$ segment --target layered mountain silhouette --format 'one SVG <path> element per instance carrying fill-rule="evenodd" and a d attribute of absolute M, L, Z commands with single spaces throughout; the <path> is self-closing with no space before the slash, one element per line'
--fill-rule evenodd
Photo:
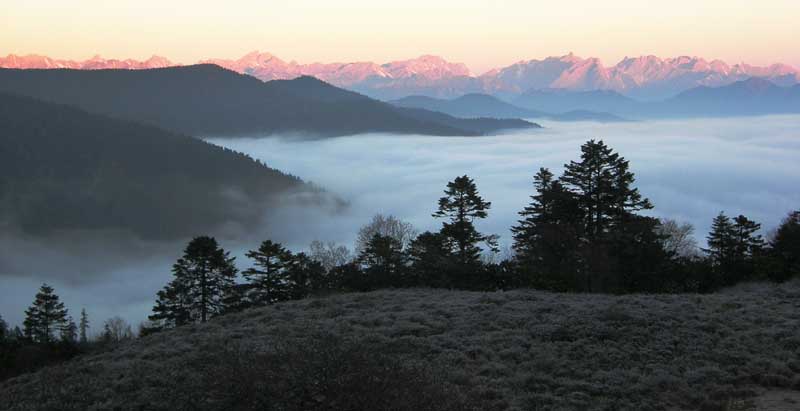
<path fill-rule="evenodd" d="M 576 110 L 555 114 L 519 107 L 501 100 L 493 96 L 482 94 L 472 93 L 453 99 L 441 99 L 424 96 L 411 96 L 389 102 L 400 107 L 418 108 L 445 113 L 456 117 L 471 118 L 487 117 L 498 118 L 516 118 L 549 119 L 559 121 L 596 121 L 603 122 L 626 121 L 621 118 L 608 113 L 594 112 L 586 110 Z"/>
<path fill-rule="evenodd" d="M 540 90 L 527 92 L 517 97 L 514 101 L 516 105 L 533 110 L 567 111 L 584 110 L 602 110 L 627 118 L 637 119 L 656 118 L 715 117 L 751 115 L 780 114 L 793 114 L 800 113 L 800 85 L 782 87 L 763 79 L 751 78 L 725 86 L 715 87 L 702 86 L 685 91 L 671 98 L 660 101 L 641 102 L 612 91 L 595 91 L 577 92 L 565 90 Z"/>
<path fill-rule="evenodd" d="M 472 74 L 464 64 L 449 62 L 440 57 L 428 55 L 413 59 L 401 60 L 380 64 L 372 62 L 316 63 L 308 64 L 287 62 L 272 54 L 254 51 L 238 59 L 210 59 L 202 62 L 216 64 L 240 73 L 252 75 L 263 80 L 290 79 L 302 76 L 313 76 L 340 87 L 344 87 L 380 99 L 396 99 L 413 95 L 420 95 L 443 98 L 452 98 L 471 93 L 482 93 L 506 97 L 540 89 L 562 89 L 572 91 L 610 90 L 642 100 L 662 100 L 698 86 L 719 87 L 754 77 L 768 80 L 780 86 L 790 86 L 800 82 L 800 70 L 784 64 L 778 64 L 762 67 L 742 63 L 730 65 L 722 61 L 684 56 L 672 58 L 660 58 L 652 55 L 626 58 L 612 66 L 606 66 L 598 58 L 581 58 L 571 53 L 563 56 L 525 60 L 478 75 Z M 86 61 L 57 60 L 42 56 L 22 56 L 11 55 L 0 59 L 0 67 L 13 68 L 74 68 L 78 69 L 123 68 L 133 69 L 162 67 L 173 64 L 163 58 L 155 56 L 145 61 L 104 59 L 98 56 Z"/>
<path fill-rule="evenodd" d="M 511 101 L 516 105 L 530 110 L 559 112 L 568 112 L 578 110 L 606 112 L 621 116 L 627 115 L 633 117 L 637 117 L 641 115 L 639 108 L 645 104 L 613 91 L 606 90 L 584 91 L 572 91 L 564 89 L 544 89 L 529 91 L 518 96 Z"/>
<path fill-rule="evenodd" d="M 135 123 L 90 113 L 76 108 L 8 94 L 0 93 L 0 223 L 33 235 L 45 235 L 63 230 L 107 230 L 129 232 L 145 238 L 164 239 L 181 238 L 226 227 L 250 227 L 263 221 L 269 208 L 291 198 L 319 201 L 330 197 L 296 178 L 273 169 L 247 156 L 190 137 Z"/>
<path fill-rule="evenodd" d="M 400 108 L 352 92 L 337 88 L 314 78 L 304 76 L 291 80 L 262 81 L 251 76 L 242 75 L 215 65 L 208 64 L 145 70 L 32 70 L 0 69 L 0 90 L 64 104 L 75 105 L 88 111 L 149 124 L 173 131 L 198 136 L 246 136 L 296 132 L 308 135 L 329 136 L 376 132 L 451 136 L 455 135 L 473 136 L 492 133 L 503 129 L 537 127 L 532 123 L 516 120 L 481 119 L 468 121 L 446 116 L 433 116 L 428 113 Z"/>

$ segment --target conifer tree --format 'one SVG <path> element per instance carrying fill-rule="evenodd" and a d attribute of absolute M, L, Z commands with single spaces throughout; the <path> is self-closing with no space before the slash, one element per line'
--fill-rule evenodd
<path fill-rule="evenodd" d="M 53 342 L 55 333 L 67 325 L 67 310 L 59 298 L 54 292 L 54 289 L 46 284 L 43 284 L 36 295 L 33 304 L 25 311 L 26 317 L 24 321 L 25 336 L 33 341 L 41 343 L 48 343 Z"/>
<path fill-rule="evenodd" d="M 659 222 L 639 216 L 636 212 L 653 208 L 650 201 L 642 197 L 637 188 L 633 188 L 634 175 L 629 169 L 629 162 L 600 141 L 590 140 L 581 147 L 581 160 L 568 163 L 560 180 L 574 195 L 583 216 L 579 253 L 579 277 L 583 278 L 584 285 L 579 288 L 588 291 L 622 291 L 639 281 L 642 276 L 653 277 L 662 257 L 657 252 L 662 242 L 653 233 Z M 645 268 L 632 260 L 644 261 L 648 263 Z M 649 255 L 647 259 L 641 259 L 643 254 Z"/>
<path fill-rule="evenodd" d="M 551 210 L 552 206 L 547 195 L 552 188 L 554 182 L 552 173 L 546 168 L 541 168 L 534 177 L 534 187 L 536 194 L 531 196 L 531 203 L 518 213 L 522 218 L 517 225 L 511 228 L 514 240 L 513 247 L 516 254 L 520 259 L 536 259 L 535 253 L 536 241 L 540 236 L 539 228 Z"/>
<path fill-rule="evenodd" d="M 548 169 L 542 168 L 534 177 L 535 195 L 531 196 L 531 203 L 519 213 L 522 218 L 512 229 L 514 241 L 513 246 L 518 267 L 528 279 L 522 282 L 534 287 L 561 290 L 576 289 L 575 278 L 579 258 L 578 251 L 581 245 L 580 239 L 582 232 L 583 214 L 574 194 L 567 190 L 558 180 L 554 180 L 553 175 Z"/>
<path fill-rule="evenodd" d="M 191 310 L 191 302 L 189 288 L 191 284 L 183 278 L 174 278 L 167 286 L 157 292 L 157 299 L 153 309 L 153 314 L 147 318 L 153 323 L 153 330 L 176 327 L 181 326 L 196 321 Z"/>
<path fill-rule="evenodd" d="M 479 233 L 474 226 L 474 220 L 487 218 L 491 203 L 484 200 L 478 193 L 476 185 L 472 179 L 464 175 L 447 184 L 444 196 L 440 198 L 437 211 L 432 216 L 446 219 L 440 232 L 453 244 L 453 252 L 459 264 L 466 267 L 479 265 L 481 249 L 477 244 L 484 241 L 492 251 L 497 251 L 496 237 Z"/>
<path fill-rule="evenodd" d="M 233 285 L 237 271 L 228 252 L 221 248 L 213 237 L 201 236 L 193 239 L 187 246 L 182 257 L 173 265 L 173 279 L 164 289 L 158 292 L 153 315 L 149 317 L 151 321 L 162 322 L 164 326 L 177 326 L 190 322 L 205 322 L 210 318 L 223 312 L 225 296 Z"/>
<path fill-rule="evenodd" d="M 779 281 L 784 281 L 790 279 L 791 277 L 800 275 L 800 210 L 790 213 L 781 223 L 770 242 L 771 254 L 777 264 L 773 272 L 769 273 L 770 277 L 774 280 Z"/>
<path fill-rule="evenodd" d="M 731 264 L 734 257 L 736 247 L 734 226 L 729 217 L 725 216 L 724 212 L 721 212 L 713 219 L 710 233 L 707 237 L 708 250 L 706 249 L 713 266 L 725 266 Z"/>
<path fill-rule="evenodd" d="M 406 269 L 406 259 L 402 249 L 403 245 L 395 238 L 376 233 L 365 245 L 357 261 L 361 264 L 371 286 L 374 289 L 385 287 L 398 287 L 404 285 L 404 276 Z"/>
<path fill-rule="evenodd" d="M 4 320 L 0 314 L 0 344 L 2 344 L 5 340 L 9 338 L 10 331 L 8 327 L 8 325 Z"/>
<path fill-rule="evenodd" d="M 407 252 L 411 267 L 408 282 L 413 285 L 446 288 L 454 287 L 450 273 L 454 269 L 452 251 L 444 234 L 425 231 L 410 243 Z"/>
<path fill-rule="evenodd" d="M 241 274 L 250 282 L 249 300 L 252 304 L 263 305 L 288 299 L 289 282 L 287 272 L 289 267 L 292 263 L 293 257 L 292 253 L 277 243 L 267 240 L 262 242 L 258 249 L 249 251 L 246 256 L 254 261 L 255 266 L 246 270 Z"/>
<path fill-rule="evenodd" d="M 327 288 L 329 285 L 326 280 L 325 275 L 325 271 L 322 265 L 308 256 L 307 254 L 300 252 L 293 256 L 290 263 L 287 268 L 288 292 L 289 299 L 299 299 L 306 298 L 314 292 Z"/>
<path fill-rule="evenodd" d="M 84 307 L 81 311 L 79 322 L 79 340 L 81 344 L 87 344 L 88 340 L 87 334 L 90 324 L 85 308 Z"/>
<path fill-rule="evenodd" d="M 738 217 L 734 218 L 733 223 L 735 255 L 741 259 L 745 259 L 754 257 L 760 254 L 763 250 L 765 243 L 762 236 L 757 234 L 757 231 L 761 229 L 761 225 L 749 219 L 743 215 L 739 215 Z"/>
<path fill-rule="evenodd" d="M 631 187 L 635 180 L 633 173 L 629 171 L 629 162 L 600 141 L 590 140 L 581 147 L 581 158 L 579 162 L 572 161 L 565 165 L 565 171 L 560 181 L 576 194 L 579 203 L 585 214 L 585 232 L 590 240 L 601 238 L 615 227 L 623 224 L 625 217 L 633 212 L 654 208 L 649 200 L 642 197 L 637 188 Z"/>
<path fill-rule="evenodd" d="M 71 316 L 67 316 L 66 325 L 62 327 L 60 336 L 62 342 L 69 344 L 75 344 L 78 340 L 78 328 Z"/>

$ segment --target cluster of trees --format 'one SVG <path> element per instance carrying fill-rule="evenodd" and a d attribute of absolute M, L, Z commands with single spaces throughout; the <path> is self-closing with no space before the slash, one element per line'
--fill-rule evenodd
<path fill-rule="evenodd" d="M 523 218 L 512 230 L 514 234 L 515 266 L 523 285 L 565 291 L 610 292 L 708 292 L 746 280 L 769 279 L 781 282 L 799 272 L 796 259 L 800 252 L 800 213 L 794 212 L 782 223 L 774 239 L 768 244 L 758 232 L 762 226 L 742 215 L 731 219 L 721 212 L 714 220 L 706 249 L 699 249 L 692 238 L 693 226 L 641 215 L 640 211 L 652 209 L 653 205 L 633 187 L 634 177 L 628 162 L 600 141 L 590 141 L 582 146 L 581 161 L 567 163 L 561 177 L 557 178 L 547 169 L 541 169 L 534 178 L 535 193 L 530 204 L 520 214 Z"/>
<path fill-rule="evenodd" d="M 211 236 L 193 238 L 172 268 L 172 279 L 159 293 L 148 323 L 140 328 L 140 334 L 207 320 L 226 313 L 332 291 L 366 291 L 389 287 L 434 287 L 474 290 L 497 290 L 526 287 L 569 292 L 710 292 L 742 281 L 755 280 L 784 281 L 800 273 L 800 211 L 791 212 L 767 241 L 758 233 L 761 225 L 741 215 L 731 219 L 722 212 L 714 219 L 706 250 L 696 246 L 692 226 L 641 214 L 654 206 L 636 190 L 628 162 L 599 140 L 584 143 L 580 160 L 567 163 L 560 177 L 543 167 L 533 178 L 534 192 L 528 205 L 519 212 L 520 220 L 512 229 L 513 243 L 507 255 L 499 259 L 498 236 L 479 232 L 475 222 L 487 218 L 492 204 L 481 197 L 474 181 L 465 174 L 448 183 L 432 217 L 442 220 L 440 230 L 418 233 L 412 225 L 390 216 L 379 215 L 359 231 L 354 254 L 346 247 L 330 243 L 312 242 L 309 253 L 296 253 L 268 239 L 246 254 L 252 265 L 239 273 L 232 257 Z M 44 286 L 28 313 L 23 337 L 38 343 L 51 343 L 60 331 L 62 341 L 75 341 L 75 328 L 66 311 Z M 125 333 L 106 332 L 112 342 Z M 78 337 L 85 341 L 83 314 Z"/>
<path fill-rule="evenodd" d="M 496 290 L 526 287 L 569 292 L 708 292 L 743 281 L 756 280 L 784 281 L 800 274 L 800 211 L 791 212 L 768 239 L 759 234 L 761 225 L 742 215 L 731 218 L 722 213 L 714 218 L 705 249 L 696 246 L 691 225 L 639 214 L 654 207 L 633 185 L 635 179 L 628 162 L 600 141 L 590 141 L 582 146 L 581 160 L 567 163 L 560 178 L 544 167 L 534 176 L 531 200 L 512 229 L 513 243 L 506 256 L 499 257 L 497 236 L 479 232 L 475 222 L 487 218 L 492 204 L 481 197 L 474 181 L 465 174 L 449 182 L 432 216 L 443 221 L 438 231 L 417 232 L 412 225 L 391 216 L 378 215 L 359 231 L 354 250 L 332 243 L 312 242 L 309 253 L 296 253 L 268 239 L 246 254 L 252 265 L 240 273 L 230 255 L 211 236 L 193 238 L 172 268 L 173 278 L 159 293 L 149 321 L 139 327 L 139 335 L 206 320 L 218 315 L 334 291 L 365 291 L 390 287 L 435 287 L 474 290 Z M 130 325 L 117 316 L 106 321 L 97 337 L 89 337 L 90 321 L 84 309 L 76 323 L 51 286 L 43 284 L 25 315 L 24 325 L 11 328 L 0 316 L 0 380 L 135 337 Z"/>
<path fill-rule="evenodd" d="M 706 249 L 699 249 L 694 239 L 692 226 L 640 214 L 654 206 L 633 186 L 635 179 L 628 162 L 601 141 L 590 141 L 583 145 L 581 159 L 567 164 L 560 178 L 544 167 L 534 176 L 534 193 L 513 229 L 512 255 L 498 259 L 497 236 L 479 232 L 474 223 L 487 217 L 492 204 L 481 197 L 474 181 L 465 174 L 449 182 L 432 217 L 443 220 L 439 231 L 418 233 L 411 225 L 390 216 L 379 215 L 359 232 L 354 255 L 344 246 L 314 242 L 309 253 L 294 253 L 269 239 L 246 254 L 253 266 L 241 272 L 243 281 L 238 281 L 234 259 L 211 237 L 194 238 L 173 268 L 173 280 L 159 293 L 151 320 L 152 330 L 195 322 L 203 322 L 216 315 L 330 291 L 365 291 L 388 287 L 435 287 L 477 290 L 493 290 L 526 287 L 569 292 L 708 292 L 746 280 L 767 279 L 781 282 L 800 272 L 800 211 L 789 214 L 768 243 L 758 232 L 761 226 L 742 215 L 731 219 L 722 212 L 715 218 Z"/>
<path fill-rule="evenodd" d="M 96 337 L 89 336 L 90 322 L 86 309 L 82 309 L 77 323 L 73 320 L 64 304 L 51 286 L 43 283 L 30 306 L 26 311 L 22 329 L 18 325 L 12 328 L 0 315 L 0 381 L 10 377 L 71 358 L 79 354 L 106 347 L 134 337 L 131 327 L 126 321 L 119 317 L 113 317 L 104 322 L 102 332 Z"/>

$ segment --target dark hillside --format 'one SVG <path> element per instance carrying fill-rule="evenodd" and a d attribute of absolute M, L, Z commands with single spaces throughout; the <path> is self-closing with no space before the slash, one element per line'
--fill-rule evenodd
<path fill-rule="evenodd" d="M 416 289 L 339 295 L 284 303 L 219 317 L 206 324 L 186 326 L 152 335 L 105 353 L 79 358 L 63 365 L 0 383 L 0 410 L 79 409 L 297 409 L 381 409 L 584 410 L 751 409 L 760 396 L 800 388 L 800 312 L 797 308 L 800 285 L 795 282 L 779 285 L 753 284 L 711 295 L 627 295 L 559 294 L 525 290 L 487 293 Z M 358 399 L 378 401 L 368 405 Z"/>
<path fill-rule="evenodd" d="M 299 179 L 270 168 L 245 155 L 215 146 L 193 138 L 168 132 L 152 127 L 87 113 L 75 108 L 0 93 L 0 192 L 2 220 L 30 232 L 43 232 L 64 229 L 119 229 L 132 231 L 143 236 L 161 238 L 181 237 L 211 229 L 225 223 L 251 224 L 261 219 L 269 202 L 288 192 L 311 189 Z"/>

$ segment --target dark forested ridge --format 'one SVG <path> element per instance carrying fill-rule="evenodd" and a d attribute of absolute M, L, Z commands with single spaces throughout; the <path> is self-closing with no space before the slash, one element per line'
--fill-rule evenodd
<path fill-rule="evenodd" d="M 0 221 L 9 222 L 28 232 L 39 232 L 62 229 L 126 229 L 147 237 L 163 238 L 190 235 L 203 227 L 210 229 L 227 222 L 249 224 L 262 217 L 264 206 L 278 195 L 293 190 L 311 190 L 301 180 L 265 166 L 249 157 L 193 138 L 168 132 L 156 128 L 87 113 L 79 109 L 0 93 Z"/>
<path fill-rule="evenodd" d="M 588 121 L 611 122 L 624 121 L 626 120 L 608 113 L 583 110 L 568 111 L 556 114 L 523 108 L 503 101 L 496 97 L 486 94 L 472 93 L 453 99 L 442 99 L 425 96 L 410 96 L 389 102 L 399 107 L 414 108 L 435 111 L 462 118 L 531 118 L 536 119 L 543 118 L 558 121 Z"/>
<path fill-rule="evenodd" d="M 78 106 L 88 111 L 150 124 L 180 133 L 207 136 L 228 136 L 298 132 L 322 136 L 330 136 L 374 132 L 434 135 L 483 135 L 507 128 L 521 128 L 536 127 L 533 123 L 519 121 L 511 122 L 488 119 L 470 121 L 449 117 L 430 116 L 423 112 L 407 110 L 374 100 L 356 93 L 340 89 L 311 77 L 264 82 L 211 64 L 148 70 L 22 70 L 0 69 L 0 90 L 29 96 L 53 102 Z"/>

